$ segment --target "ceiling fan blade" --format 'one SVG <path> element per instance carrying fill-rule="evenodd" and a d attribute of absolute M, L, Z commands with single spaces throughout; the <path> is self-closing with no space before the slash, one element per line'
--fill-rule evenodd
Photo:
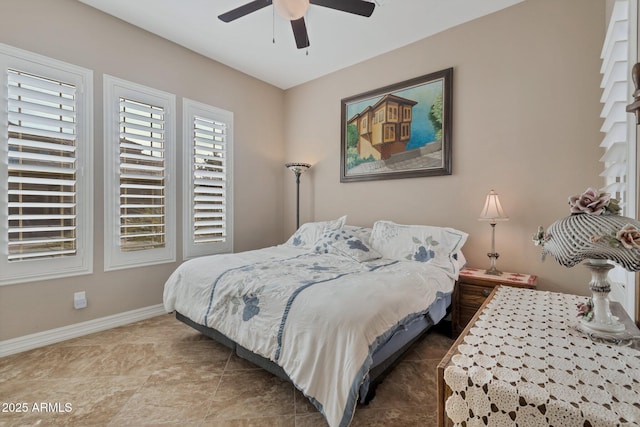
<path fill-rule="evenodd" d="M 222 14 L 217 17 L 224 22 L 230 22 L 239 18 L 268 6 L 272 4 L 272 0 L 255 0 L 250 2 L 228 12 Z"/>
<path fill-rule="evenodd" d="M 300 49 L 308 47 L 310 45 L 308 35 L 304 18 L 299 19 L 291 21 L 291 24 L 295 39 L 297 48 Z"/>
<path fill-rule="evenodd" d="M 321 6 L 341 11 L 368 17 L 370 17 L 375 7 L 375 3 L 362 0 L 310 0 L 310 3 Z"/>

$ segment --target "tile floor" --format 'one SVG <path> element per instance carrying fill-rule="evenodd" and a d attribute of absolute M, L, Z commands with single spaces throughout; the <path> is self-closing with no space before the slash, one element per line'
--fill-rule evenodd
<path fill-rule="evenodd" d="M 326 426 L 323 416 L 292 385 L 235 356 L 231 351 L 178 321 L 171 315 L 164 315 L 129 325 L 56 344 L 0 359 L 0 426 L 42 425 L 89 426 L 261 426 Z M 351 426 L 436 426 L 436 366 L 453 342 L 445 334 L 434 330 L 418 341 L 379 387 L 376 396 L 369 405 L 358 406 Z M 28 411 L 21 413 L 14 412 L 24 405 Z"/>

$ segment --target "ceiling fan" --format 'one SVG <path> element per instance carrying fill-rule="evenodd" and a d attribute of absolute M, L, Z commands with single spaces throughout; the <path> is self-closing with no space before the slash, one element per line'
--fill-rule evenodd
<path fill-rule="evenodd" d="M 374 3 L 362 0 L 255 0 L 236 8 L 217 17 L 224 22 L 230 22 L 256 11 L 273 4 L 279 14 L 286 19 L 290 20 L 297 47 L 299 49 L 308 47 L 310 45 L 307 31 L 304 19 L 304 15 L 309 5 L 312 4 L 366 17 L 370 17 L 375 7 Z"/>

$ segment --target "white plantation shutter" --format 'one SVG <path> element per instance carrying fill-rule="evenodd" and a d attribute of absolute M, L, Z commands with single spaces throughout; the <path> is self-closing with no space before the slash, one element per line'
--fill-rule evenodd
<path fill-rule="evenodd" d="M 0 126 L 0 173 L 5 184 L 0 191 L 0 229 L 2 233 L 0 265 L 0 285 L 89 273 L 91 272 L 92 252 L 90 243 L 92 218 L 92 173 L 85 168 L 91 161 L 91 100 L 92 76 L 91 71 L 0 44 L 0 65 L 4 79 L 0 94 L 5 103 L 5 115 Z"/>
<path fill-rule="evenodd" d="M 14 261 L 76 254 L 76 173 L 75 86 L 14 70 L 8 71 L 8 261 Z"/>
<path fill-rule="evenodd" d="M 605 151 L 600 160 L 605 168 L 600 176 L 604 178 L 604 186 L 602 190 L 609 193 L 621 203 L 622 215 L 636 217 L 637 191 L 635 181 L 637 172 L 636 157 L 636 133 L 635 116 L 626 112 L 626 105 L 630 103 L 634 86 L 631 80 L 631 66 L 636 61 L 637 1 L 616 0 L 613 7 L 601 55 L 602 93 L 601 100 L 602 106 L 601 117 L 603 121 L 601 130 L 605 135 L 600 145 Z M 611 297 L 623 304 L 627 312 L 633 317 L 635 312 L 635 276 L 617 265 L 609 274 L 608 278 L 612 285 Z"/>
<path fill-rule="evenodd" d="M 164 109 L 136 101 L 120 98 L 120 153 L 119 157 L 120 179 L 120 245 L 122 251 L 140 250 L 165 246 L 165 168 Z"/>
<path fill-rule="evenodd" d="M 184 99 L 184 120 L 185 170 L 188 175 L 185 180 L 185 206 L 190 206 L 190 212 L 184 223 L 184 246 L 185 258 L 201 255 L 232 251 L 232 246 L 231 159 L 232 113 L 186 99 Z"/>
<path fill-rule="evenodd" d="M 193 214 L 194 218 L 193 237 L 195 243 L 222 242 L 226 239 L 226 146 L 225 138 L 226 134 L 226 124 L 199 117 L 195 117 L 193 122 L 194 138 L 193 160 L 194 164 L 193 173 L 194 184 L 193 188 L 194 208 Z"/>
<path fill-rule="evenodd" d="M 175 170 L 175 96 L 161 91 L 109 76 L 104 76 L 105 112 L 105 271 L 175 261 L 175 187 L 173 175 Z"/>
<path fill-rule="evenodd" d="M 601 130 L 605 135 L 600 146 L 606 150 L 600 160 L 604 165 L 604 171 L 599 175 L 605 179 L 604 190 L 620 201 L 623 210 L 628 203 L 628 166 L 630 117 L 626 110 L 630 87 L 629 60 L 629 7 L 628 0 L 618 0 L 614 5 L 604 44 L 601 55 L 602 61 L 601 69 L 602 79 L 601 84 L 602 92 L 601 101 L 603 105 L 601 116 L 604 120 Z"/>

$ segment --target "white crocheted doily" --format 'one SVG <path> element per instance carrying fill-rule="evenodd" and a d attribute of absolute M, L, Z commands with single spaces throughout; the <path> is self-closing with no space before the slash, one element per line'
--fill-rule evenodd
<path fill-rule="evenodd" d="M 444 375 L 446 382 L 454 393 L 446 402 L 446 412 L 456 426 L 577 426 L 640 426 L 640 351 L 630 348 L 595 342 L 575 330 L 573 326 L 577 321 L 573 316 L 576 304 L 585 301 L 585 297 L 502 286 L 498 290 L 458 349 Z"/>

